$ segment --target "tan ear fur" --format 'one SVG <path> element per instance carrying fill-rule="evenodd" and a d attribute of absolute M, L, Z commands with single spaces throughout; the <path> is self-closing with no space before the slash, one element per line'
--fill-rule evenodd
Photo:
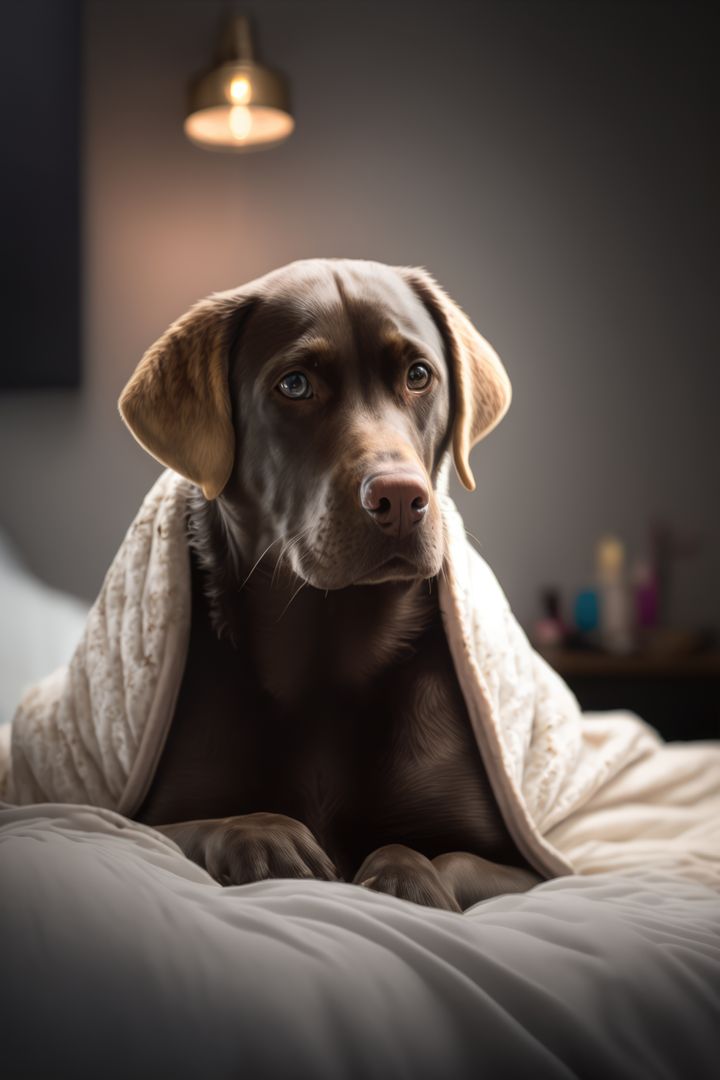
<path fill-rule="evenodd" d="M 402 275 L 414 289 L 431 313 L 445 340 L 456 388 L 455 422 L 453 432 L 453 457 L 456 470 L 461 481 L 468 490 L 475 490 L 475 483 L 469 462 L 471 448 L 497 426 L 509 408 L 512 394 L 510 380 L 496 352 L 486 339 L 479 333 L 461 309 L 423 268 L 399 268 Z"/>
<path fill-rule="evenodd" d="M 233 467 L 235 444 L 228 384 L 228 355 L 236 319 L 248 299 L 242 289 L 230 292 L 215 294 L 198 303 L 172 325 L 146 352 L 120 396 L 119 407 L 122 418 L 137 441 L 156 459 L 200 486 L 207 500 L 215 499 L 226 485 Z"/>

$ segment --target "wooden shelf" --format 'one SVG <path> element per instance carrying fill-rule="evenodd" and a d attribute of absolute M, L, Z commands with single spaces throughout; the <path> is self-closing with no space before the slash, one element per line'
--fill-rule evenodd
<path fill-rule="evenodd" d="M 585 677 L 632 678 L 720 678 L 720 651 L 716 650 L 685 654 L 654 652 L 640 653 L 620 656 L 587 650 L 549 649 L 538 651 L 561 676 Z"/>

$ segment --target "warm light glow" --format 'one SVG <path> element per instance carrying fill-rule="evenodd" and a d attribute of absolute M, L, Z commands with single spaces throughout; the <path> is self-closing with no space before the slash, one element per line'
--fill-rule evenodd
<path fill-rule="evenodd" d="M 206 107 L 193 113 L 185 119 L 185 132 L 190 139 L 199 145 L 214 149 L 242 150 L 260 148 L 281 142 L 291 134 L 294 128 L 293 118 L 284 110 L 265 106 L 225 106 Z"/>
<path fill-rule="evenodd" d="M 240 141 L 246 140 L 252 129 L 253 124 L 251 110 L 244 106 L 239 105 L 231 107 L 229 115 L 229 127 L 234 138 Z"/>
<path fill-rule="evenodd" d="M 232 101 L 237 104 L 244 104 L 249 100 L 251 89 L 250 80 L 245 76 L 236 76 L 231 80 L 229 88 L 229 95 Z"/>
<path fill-rule="evenodd" d="M 218 54 L 222 59 L 212 68 L 193 80 L 189 88 L 188 110 L 184 124 L 185 135 L 195 144 L 209 150 L 240 152 L 271 147 L 282 142 L 293 132 L 295 125 L 290 109 L 287 83 L 281 74 L 259 63 L 254 58 L 248 17 L 236 16 L 227 20 Z"/>

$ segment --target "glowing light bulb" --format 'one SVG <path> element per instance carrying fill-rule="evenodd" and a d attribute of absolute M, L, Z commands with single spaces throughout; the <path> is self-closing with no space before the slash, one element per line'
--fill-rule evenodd
<path fill-rule="evenodd" d="M 251 88 L 249 79 L 245 76 L 236 76 L 231 80 L 229 88 L 229 94 L 232 101 L 237 104 L 241 104 L 245 103 L 249 100 Z"/>
<path fill-rule="evenodd" d="M 244 141 L 248 136 L 252 128 L 252 117 L 250 109 L 241 105 L 237 105 L 230 108 L 229 121 L 229 125 L 233 138 L 239 141 Z"/>

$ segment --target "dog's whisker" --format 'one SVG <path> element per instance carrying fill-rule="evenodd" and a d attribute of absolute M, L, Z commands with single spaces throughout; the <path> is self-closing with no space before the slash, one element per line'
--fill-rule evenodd
<path fill-rule="evenodd" d="M 297 543 L 314 527 L 312 523 L 293 536 L 287 539 L 281 550 L 276 563 L 270 583 L 270 588 L 274 587 L 275 581 L 282 562 L 292 549 L 293 545 Z"/>
<path fill-rule="evenodd" d="M 291 544 L 298 538 L 298 533 L 295 536 L 286 538 L 282 548 L 281 549 L 272 574 L 270 583 L 270 587 L 273 588 L 275 584 L 283 559 Z"/>
<path fill-rule="evenodd" d="M 476 541 L 479 547 L 482 548 L 482 543 L 479 538 L 478 538 L 472 533 L 469 530 L 465 529 L 465 532 L 467 536 Z"/>
<path fill-rule="evenodd" d="M 274 587 L 279 570 L 281 566 L 285 551 L 290 542 L 287 538 L 281 549 L 272 572 L 270 583 L 270 589 Z"/>
<path fill-rule="evenodd" d="M 239 587 L 238 591 L 241 591 L 245 586 L 254 572 L 257 568 L 264 557 L 273 545 L 284 538 L 280 536 L 271 541 L 271 542 L 265 549 L 253 565 L 251 569 Z"/>
<path fill-rule="evenodd" d="M 283 609 L 280 615 L 276 621 L 279 622 L 301 590 L 304 588 L 307 583 L 304 579 L 300 585 L 295 591 L 290 598 L 290 599 Z"/>
<path fill-rule="evenodd" d="M 293 552 L 295 548 L 309 531 L 311 527 L 308 528 L 297 534 L 287 543 L 285 550 L 285 555 L 286 557 Z"/>

